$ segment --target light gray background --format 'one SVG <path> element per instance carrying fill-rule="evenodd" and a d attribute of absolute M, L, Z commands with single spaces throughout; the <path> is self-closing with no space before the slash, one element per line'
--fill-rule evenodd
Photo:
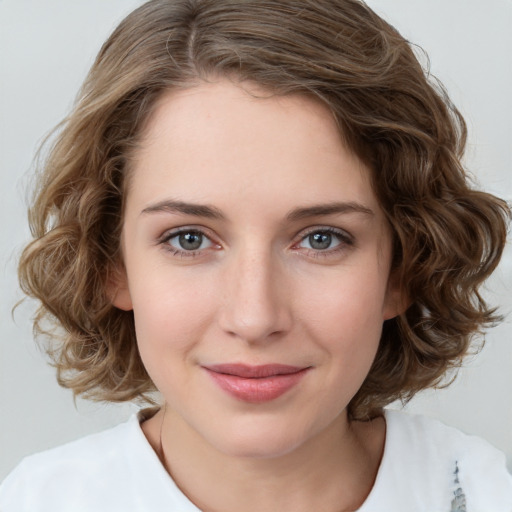
<path fill-rule="evenodd" d="M 0 405 L 0 481 L 24 455 L 59 444 L 117 423 L 133 412 L 134 405 L 108 406 L 77 401 L 75 408 L 71 393 L 58 387 L 53 372 L 32 340 L 30 321 L 33 305 L 26 301 L 11 318 L 11 307 L 22 296 L 17 287 L 15 266 L 18 254 L 28 236 L 26 217 L 25 190 L 34 153 L 43 136 L 65 115 L 100 45 L 123 16 L 142 2 L 134 0 L 0 0 Z M 468 121 L 471 136 L 466 162 L 485 188 L 510 200 L 512 196 L 512 98 L 512 0 L 368 0 L 370 5 L 389 20 L 408 38 L 424 47 L 431 57 L 433 73 L 443 81 Z M 483 436 L 505 452 L 512 469 L 512 318 L 511 314 L 506 322 L 488 333 L 485 350 L 461 372 L 455 384 L 446 390 L 424 392 L 409 405 L 410 409 L 437 417 L 467 432 Z M 505 258 L 485 294 L 506 313 L 512 311 L 512 254 L 508 248 Z"/>

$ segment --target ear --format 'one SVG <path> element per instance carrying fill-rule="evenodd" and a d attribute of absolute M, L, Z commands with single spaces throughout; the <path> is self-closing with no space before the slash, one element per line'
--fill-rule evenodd
<path fill-rule="evenodd" d="M 127 275 L 124 266 L 121 264 L 112 270 L 108 277 L 107 284 L 107 294 L 112 304 L 119 309 L 126 311 L 132 310 L 133 306 L 129 289 Z"/>
<path fill-rule="evenodd" d="M 397 272 L 391 272 L 388 281 L 383 312 L 383 320 L 388 320 L 400 315 L 406 311 L 410 304 L 410 300 L 402 286 Z"/>

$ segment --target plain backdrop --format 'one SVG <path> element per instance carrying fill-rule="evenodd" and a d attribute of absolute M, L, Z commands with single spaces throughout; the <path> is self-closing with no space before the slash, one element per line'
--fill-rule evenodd
<path fill-rule="evenodd" d="M 76 93 L 101 44 L 120 20 L 142 2 L 134 0 L 0 0 L 0 390 L 0 480 L 26 455 L 76 438 L 120 422 L 135 410 L 135 405 L 90 404 L 79 399 L 75 405 L 70 391 L 58 388 L 53 371 L 32 339 L 30 319 L 35 305 L 25 301 L 12 317 L 11 308 L 21 297 L 16 278 L 16 260 L 29 235 L 26 219 L 26 188 L 29 181 L 34 153 L 43 136 L 69 111 Z M 512 0 L 369 0 L 369 5 L 394 24 L 406 38 L 422 46 L 430 56 L 432 73 L 443 81 L 468 122 L 470 137 L 466 161 L 468 167 L 484 188 L 509 200 L 512 196 L 512 58 Z M 467 432 L 483 436 L 506 453 L 512 469 L 512 324 L 510 315 L 505 322 L 488 333 L 485 350 L 462 371 L 449 389 L 425 392 L 410 403 L 408 409 L 436 417 Z M 512 312 L 512 254 L 508 248 L 504 260 L 486 289 L 485 296 L 506 314 Z"/>

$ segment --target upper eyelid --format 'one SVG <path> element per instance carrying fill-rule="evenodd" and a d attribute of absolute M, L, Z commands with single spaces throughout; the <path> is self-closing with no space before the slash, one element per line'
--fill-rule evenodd
<path fill-rule="evenodd" d="M 165 230 L 159 238 L 160 241 L 168 240 L 182 233 L 191 232 L 195 232 L 199 233 L 213 241 L 214 238 L 216 238 L 209 229 L 201 226 L 189 225 L 191 226 L 182 226 Z"/>
<path fill-rule="evenodd" d="M 313 226 L 301 230 L 296 234 L 294 238 L 300 240 L 308 236 L 313 233 L 320 232 L 327 232 L 337 234 L 341 237 L 351 239 L 349 240 L 354 240 L 353 235 L 348 231 L 344 229 L 331 226 L 324 226 L 321 225 L 317 226 Z"/>

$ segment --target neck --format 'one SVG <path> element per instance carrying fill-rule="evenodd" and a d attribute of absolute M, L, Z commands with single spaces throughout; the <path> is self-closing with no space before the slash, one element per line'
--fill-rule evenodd
<path fill-rule="evenodd" d="M 279 510 L 340 512 L 344 510 L 355 510 L 361 506 L 372 488 L 383 451 L 385 432 L 385 424 L 382 417 L 370 422 L 348 422 L 345 413 L 320 433 L 290 452 L 274 457 L 237 457 L 217 450 L 186 424 L 180 416 L 166 407 L 142 425 L 145 434 L 173 479 L 188 498 L 202 510 L 212 512 Z"/>

